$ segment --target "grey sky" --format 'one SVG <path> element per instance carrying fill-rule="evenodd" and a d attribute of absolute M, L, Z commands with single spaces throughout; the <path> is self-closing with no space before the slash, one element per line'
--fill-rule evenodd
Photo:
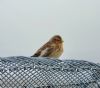
<path fill-rule="evenodd" d="M 64 43 L 64 53 L 62 56 L 63 59 L 79 59 L 91 61 L 96 62 L 100 62 L 100 0 L 0 0 L 0 55 L 1 57 L 10 56 L 20 56 L 18 55 L 28 56 L 32 55 L 36 50 L 50 38 L 54 35 L 56 34 L 60 34 L 63 38 L 65 42 Z"/>

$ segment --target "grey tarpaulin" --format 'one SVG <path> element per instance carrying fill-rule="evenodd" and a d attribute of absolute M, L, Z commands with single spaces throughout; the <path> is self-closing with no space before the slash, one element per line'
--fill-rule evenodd
<path fill-rule="evenodd" d="M 65 61 L 60 60 L 56 60 L 44 58 L 28 57 L 18 56 L 14 56 L 16 57 L 10 57 L 0 58 L 0 88 L 100 88 L 100 65 L 93 63 L 85 61 L 79 60 L 63 60 Z"/>

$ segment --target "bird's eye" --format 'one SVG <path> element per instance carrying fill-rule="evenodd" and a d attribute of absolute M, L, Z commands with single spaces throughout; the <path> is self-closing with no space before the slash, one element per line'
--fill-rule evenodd
<path fill-rule="evenodd" d="M 56 41 L 61 41 L 57 38 L 53 39 Z"/>

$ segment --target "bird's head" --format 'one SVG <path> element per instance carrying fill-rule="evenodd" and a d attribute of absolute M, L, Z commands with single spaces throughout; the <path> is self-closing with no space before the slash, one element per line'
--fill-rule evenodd
<path fill-rule="evenodd" d="M 50 40 L 50 42 L 59 43 L 63 43 L 65 41 L 63 41 L 61 36 L 60 35 L 57 35 L 53 36 Z"/>

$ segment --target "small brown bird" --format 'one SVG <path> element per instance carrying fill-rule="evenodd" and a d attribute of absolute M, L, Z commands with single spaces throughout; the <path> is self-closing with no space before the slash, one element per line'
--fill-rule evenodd
<path fill-rule="evenodd" d="M 54 36 L 45 44 L 38 50 L 37 51 L 34 55 L 30 56 L 33 57 L 47 57 L 54 58 L 58 58 L 62 55 L 63 51 L 63 41 L 61 37 L 62 36 L 56 35 Z"/>

